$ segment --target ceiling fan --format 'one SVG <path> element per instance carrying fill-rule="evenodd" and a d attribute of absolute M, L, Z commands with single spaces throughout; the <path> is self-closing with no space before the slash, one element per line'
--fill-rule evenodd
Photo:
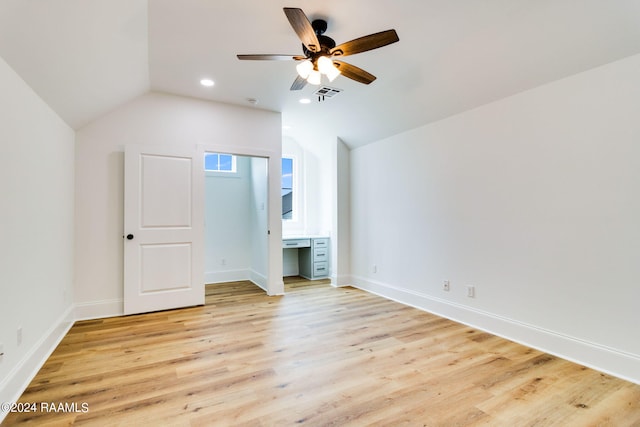
<path fill-rule="evenodd" d="M 320 19 L 311 22 L 300 8 L 283 8 L 284 12 L 294 30 L 302 42 L 304 55 L 254 54 L 240 54 L 236 56 L 241 60 L 289 60 L 302 61 L 297 66 L 298 75 L 289 90 L 300 90 L 308 83 L 316 85 L 321 84 L 321 77 L 324 73 L 331 82 L 340 74 L 351 79 L 364 84 L 369 84 L 375 80 L 375 76 L 360 68 L 342 61 L 331 58 L 351 55 L 379 48 L 399 41 L 397 33 L 393 29 L 361 37 L 336 46 L 335 41 L 324 34 L 327 28 L 327 22 Z"/>

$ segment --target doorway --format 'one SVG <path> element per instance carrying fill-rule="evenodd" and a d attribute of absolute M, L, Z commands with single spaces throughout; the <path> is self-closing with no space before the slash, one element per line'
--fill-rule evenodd
<path fill-rule="evenodd" d="M 267 158 L 227 153 L 207 150 L 204 154 L 205 176 L 204 231 L 205 283 L 210 284 L 249 280 L 269 293 L 269 238 L 268 215 L 269 175 Z"/>

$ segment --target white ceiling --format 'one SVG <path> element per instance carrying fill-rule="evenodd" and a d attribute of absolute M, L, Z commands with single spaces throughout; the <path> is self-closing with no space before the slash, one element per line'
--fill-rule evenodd
<path fill-rule="evenodd" d="M 640 53 L 640 0 L 286 0 L 0 0 L 0 54 L 65 121 L 76 129 L 133 98 L 151 90 L 282 112 L 283 124 L 292 128 L 284 133 L 299 139 L 312 135 L 337 136 L 356 147 L 621 58 Z M 329 85 L 345 90 L 335 98 L 318 103 L 312 95 L 313 85 L 295 93 L 288 90 L 296 75 L 294 61 L 238 61 L 236 53 L 301 54 L 301 45 L 281 9 L 285 7 L 301 7 L 310 18 L 328 19 L 327 35 L 340 43 L 371 33 L 395 28 L 401 42 L 343 59 L 379 77 L 368 87 L 341 76 Z M 201 77 L 210 77 L 217 83 L 212 89 L 199 86 Z M 314 98 L 308 106 L 297 101 L 303 96 Z M 259 102 L 253 107 L 246 99 L 255 98 Z"/>

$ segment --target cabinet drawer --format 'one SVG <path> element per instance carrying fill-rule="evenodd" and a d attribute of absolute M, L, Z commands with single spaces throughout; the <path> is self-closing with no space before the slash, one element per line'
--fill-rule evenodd
<path fill-rule="evenodd" d="M 328 259 L 328 249 L 314 249 L 314 253 L 313 260 L 315 262 L 323 261 L 327 261 Z"/>
<path fill-rule="evenodd" d="M 326 262 L 317 262 L 313 264 L 314 273 L 314 277 L 323 276 L 327 276 L 329 272 L 328 271 L 328 263 Z"/>
<path fill-rule="evenodd" d="M 309 247 L 311 246 L 310 239 L 285 239 L 287 240 L 283 240 L 282 245 L 283 248 L 296 248 Z"/>
<path fill-rule="evenodd" d="M 316 248 L 328 248 L 329 244 L 328 239 L 324 238 L 320 238 L 322 239 L 313 239 L 313 247 Z"/>

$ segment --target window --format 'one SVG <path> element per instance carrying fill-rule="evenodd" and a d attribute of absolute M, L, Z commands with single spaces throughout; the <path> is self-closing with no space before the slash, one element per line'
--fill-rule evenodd
<path fill-rule="evenodd" d="M 205 171 L 209 171 L 229 173 L 236 173 L 236 156 L 230 154 L 210 153 L 205 153 Z"/>
<path fill-rule="evenodd" d="M 282 176 L 281 185 L 282 207 L 282 219 L 289 220 L 293 219 L 293 180 L 293 158 L 282 158 Z"/>

